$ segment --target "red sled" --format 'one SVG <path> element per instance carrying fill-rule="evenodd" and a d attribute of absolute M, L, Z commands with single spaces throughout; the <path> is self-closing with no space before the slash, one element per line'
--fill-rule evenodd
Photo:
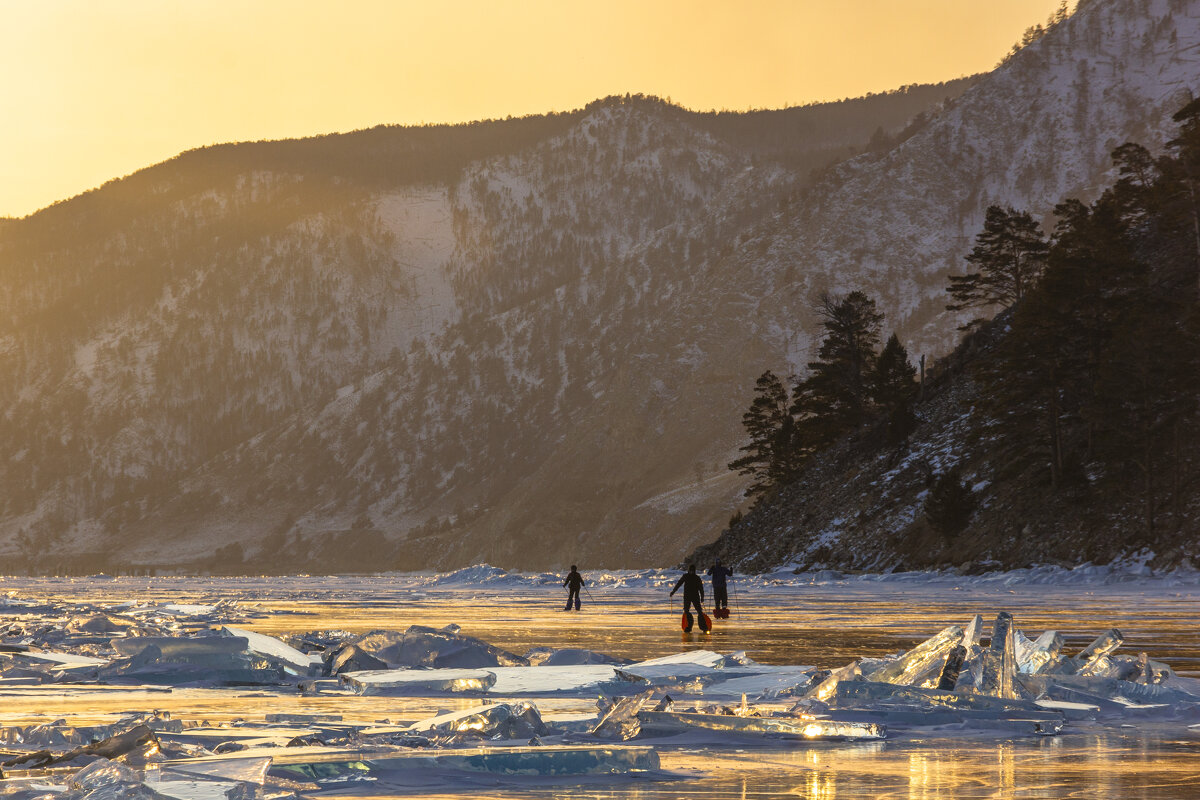
<path fill-rule="evenodd" d="M 712 627 L 712 621 L 706 613 L 701 612 L 699 616 L 700 618 L 700 627 L 702 632 L 707 633 L 711 631 Z"/>
<path fill-rule="evenodd" d="M 686 633 L 691 631 L 694 623 L 693 616 L 689 613 L 685 612 L 682 616 L 681 623 L 682 630 Z"/>

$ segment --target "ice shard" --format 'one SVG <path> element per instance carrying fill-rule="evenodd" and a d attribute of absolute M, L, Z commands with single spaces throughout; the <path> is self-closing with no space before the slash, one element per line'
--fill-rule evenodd
<path fill-rule="evenodd" d="M 964 630 L 963 645 L 968 649 L 979 646 L 982 631 L 983 621 L 982 615 L 976 614 Z"/>
<path fill-rule="evenodd" d="M 637 714 L 654 693 L 652 689 L 632 696 L 620 698 L 603 716 L 591 732 L 596 738 L 620 741 L 628 740 L 637 736 L 640 730 L 640 724 Z"/>
<path fill-rule="evenodd" d="M 995 620 L 990 645 L 982 654 L 982 669 L 980 677 L 975 687 L 975 692 L 983 695 L 1007 699 L 1015 699 L 1017 695 L 1014 687 L 1013 676 L 1015 672 L 1015 653 L 1013 641 L 1013 617 L 1007 612 L 1000 612 Z"/>
<path fill-rule="evenodd" d="M 1061 660 L 1061 652 L 1064 642 L 1064 637 L 1056 631 L 1051 630 L 1045 632 L 1031 643 L 1023 636 L 1018 636 L 1018 670 L 1024 674 L 1040 674 L 1051 668 Z"/>
<path fill-rule="evenodd" d="M 847 666 L 834 670 L 823 680 L 805 694 L 803 698 L 823 702 L 827 702 L 835 693 L 839 684 L 846 681 L 862 680 L 862 674 L 857 661 Z"/>
<path fill-rule="evenodd" d="M 899 658 L 865 674 L 867 679 L 878 682 L 901 684 L 918 684 L 932 676 L 939 674 L 948 654 L 963 641 L 964 631 L 959 625 L 952 625 L 913 648 Z"/>
<path fill-rule="evenodd" d="M 1117 649 L 1124 641 L 1124 636 L 1118 629 L 1114 628 L 1101 635 L 1075 657 L 1076 661 L 1084 665 L 1091 660 L 1097 658 L 1109 655 Z"/>
<path fill-rule="evenodd" d="M 957 644 L 947 655 L 937 682 L 936 689 L 946 691 L 952 691 L 956 686 L 966 655 L 966 647 Z"/>
<path fill-rule="evenodd" d="M 322 662 L 319 656 L 311 656 L 300 651 L 275 638 L 257 632 L 230 626 L 226 626 L 221 629 L 226 636 L 246 640 L 246 649 L 251 653 L 271 661 L 291 673 L 303 677 L 319 676 Z"/>

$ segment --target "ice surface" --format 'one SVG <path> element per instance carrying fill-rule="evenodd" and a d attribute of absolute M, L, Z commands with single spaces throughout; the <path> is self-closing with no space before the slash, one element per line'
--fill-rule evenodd
<path fill-rule="evenodd" d="M 334 782 L 345 776 L 374 776 L 384 780 L 393 774 L 398 782 L 407 782 L 406 774 L 414 770 L 461 770 L 502 775 L 604 775 L 656 771 L 661 767 L 657 752 L 649 747 L 607 744 L 598 746 L 521 746 L 431 751 L 339 751 L 333 748 L 304 748 L 288 751 L 275 758 L 269 775 L 305 781 Z"/>
<path fill-rule="evenodd" d="M 666 735 L 694 731 L 705 731 L 745 735 L 807 739 L 880 739 L 886 734 L 883 726 L 871 724 L 862 725 L 836 722 L 800 716 L 745 716 L 668 711 L 643 711 L 638 714 L 645 735 Z"/>

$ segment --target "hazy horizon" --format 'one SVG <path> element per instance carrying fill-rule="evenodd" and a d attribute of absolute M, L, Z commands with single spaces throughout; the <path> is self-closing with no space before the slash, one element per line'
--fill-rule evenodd
<path fill-rule="evenodd" d="M 387 125 L 447 124 L 567 111 L 609 95 L 648 93 L 695 111 L 773 109 L 852 98 L 918 83 L 935 83 L 990 70 L 1029 26 L 1044 22 L 1060 0 L 1019 0 L 987 8 L 950 0 L 921 0 L 899 6 L 879 0 L 858 0 L 850 10 L 812 2 L 766 2 L 746 8 L 714 3 L 607 4 L 602 10 L 549 3 L 522 4 L 519 16 L 506 7 L 473 1 L 449 6 L 362 0 L 336 12 L 318 3 L 165 5 L 145 0 L 109 5 L 71 0 L 51 5 L 11 5 L 0 9 L 0 63 L 6 74 L 6 105 L 14 123 L 0 132 L 0 216 L 20 217 L 191 149 L 227 142 L 310 137 Z"/>

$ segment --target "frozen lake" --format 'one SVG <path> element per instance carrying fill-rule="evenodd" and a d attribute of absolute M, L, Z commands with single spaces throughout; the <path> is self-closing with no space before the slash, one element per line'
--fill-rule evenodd
<path fill-rule="evenodd" d="M 591 581 L 580 613 L 560 611 L 566 593 L 548 577 L 465 576 L 455 579 L 403 576 L 379 577 L 6 579 L 7 591 L 19 598 L 111 602 L 131 600 L 205 604 L 231 598 L 275 612 L 244 627 L 277 636 L 321 629 L 368 630 L 458 624 L 464 632 L 521 655 L 534 647 L 582 648 L 638 660 L 696 649 L 746 653 L 760 663 L 840 667 L 855 658 L 892 654 L 978 613 L 990 620 L 1001 609 L 1013 613 L 1016 627 L 1033 636 L 1048 628 L 1067 634 L 1067 652 L 1075 652 L 1112 626 L 1127 637 L 1120 652 L 1146 651 L 1184 675 L 1200 675 L 1200 638 L 1195 624 L 1200 582 L 1196 577 L 1082 580 L 1074 575 L 1052 584 L 1035 575 L 1006 580 L 903 576 L 884 581 L 775 577 L 736 584 L 731 619 L 717 621 L 712 635 L 680 633 L 678 596 L 673 606 L 666 596 L 675 573 L 586 574 Z M 1200 784 L 1200 730 L 1186 727 L 1200 718 L 1169 724 L 1133 719 L 1108 729 L 1070 725 L 1055 737 L 929 730 L 870 743 L 776 741 L 730 748 L 701 740 L 659 749 L 666 780 L 573 779 L 567 790 L 576 798 L 770 797 L 851 798 L 1192 798 Z M 53 693 L 50 687 L 0 688 L 0 724 L 25 724 L 65 717 L 80 723 L 109 721 L 127 709 L 167 709 L 178 718 L 220 721 L 260 719 L 267 713 L 338 713 L 348 721 L 401 723 L 476 704 L 468 699 L 323 695 L 262 688 L 135 690 L 100 687 Z M 564 795 L 564 785 L 532 778 L 522 782 L 489 783 L 482 778 L 476 783 L 411 787 L 420 796 L 552 797 Z M 595 711 L 595 697 L 538 698 L 542 713 Z M 365 784 L 344 791 L 378 796 Z"/>

